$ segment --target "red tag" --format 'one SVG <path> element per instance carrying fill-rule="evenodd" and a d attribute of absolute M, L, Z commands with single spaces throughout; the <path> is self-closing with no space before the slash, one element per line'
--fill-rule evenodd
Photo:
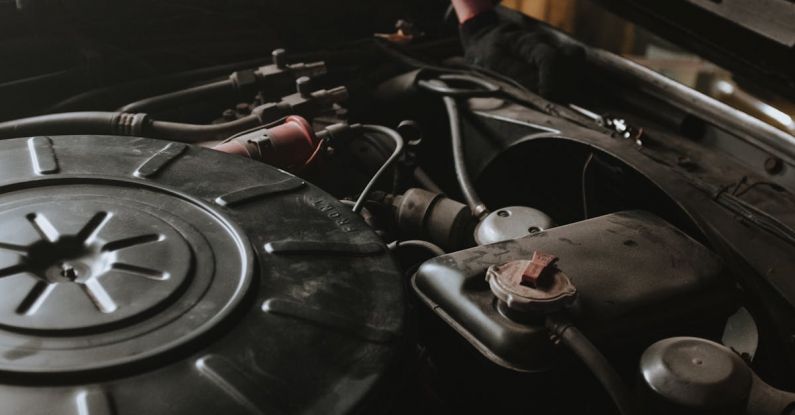
<path fill-rule="evenodd" d="M 522 283 L 534 286 L 538 284 L 539 280 L 546 269 L 558 259 L 556 256 L 535 251 L 529 265 L 522 274 Z"/>

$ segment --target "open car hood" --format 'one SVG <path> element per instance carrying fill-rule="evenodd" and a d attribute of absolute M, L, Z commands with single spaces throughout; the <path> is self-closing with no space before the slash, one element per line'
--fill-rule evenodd
<path fill-rule="evenodd" d="M 649 29 L 659 35 L 732 71 L 738 76 L 752 81 L 791 98 L 795 96 L 795 1 L 790 0 L 594 0 L 615 13 Z"/>

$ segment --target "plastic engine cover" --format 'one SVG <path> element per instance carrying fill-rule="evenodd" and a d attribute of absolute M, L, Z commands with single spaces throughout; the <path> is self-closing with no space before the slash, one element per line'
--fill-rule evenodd
<path fill-rule="evenodd" d="M 654 215 L 637 210 L 608 215 L 547 230 L 519 239 L 474 248 L 433 259 L 423 264 L 413 280 L 414 288 L 429 307 L 489 359 L 502 366 L 519 371 L 541 371 L 551 368 L 555 355 L 541 316 L 506 317 L 498 307 L 498 302 L 485 279 L 486 270 L 491 266 L 531 258 L 536 251 L 557 256 L 556 266 L 569 277 L 577 290 L 577 298 L 569 310 L 574 323 L 600 346 L 614 347 L 636 342 L 646 342 L 670 335 L 704 334 L 698 329 L 716 327 L 719 334 L 727 317 L 736 310 L 734 282 L 724 271 L 721 260 L 705 247 Z"/>
<path fill-rule="evenodd" d="M 0 412 L 6 414 L 178 414 L 337 413 L 363 409 L 363 402 L 377 403 L 397 359 L 404 314 L 404 292 L 400 274 L 379 238 L 355 215 L 329 195 L 287 173 L 253 161 L 187 145 L 147 139 L 105 136 L 64 136 L 0 140 Z"/>

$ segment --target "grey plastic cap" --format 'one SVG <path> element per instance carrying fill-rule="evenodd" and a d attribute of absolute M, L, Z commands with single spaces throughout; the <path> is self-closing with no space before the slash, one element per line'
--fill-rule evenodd
<path fill-rule="evenodd" d="M 704 339 L 688 337 L 678 337 L 659 341 L 648 348 L 641 357 L 640 367 L 642 378 L 649 388 L 664 399 L 672 403 L 695 409 L 728 408 L 744 404 L 750 392 L 753 376 L 751 370 L 740 357 L 731 350 L 720 344 Z"/>
<path fill-rule="evenodd" d="M 522 206 L 514 206 L 512 207 L 506 207 L 492 212 L 483 219 L 477 227 L 475 231 L 475 240 L 478 244 L 483 245 L 521 238 L 537 232 L 543 231 L 555 226 L 552 220 L 547 214 L 539 210 Z"/>

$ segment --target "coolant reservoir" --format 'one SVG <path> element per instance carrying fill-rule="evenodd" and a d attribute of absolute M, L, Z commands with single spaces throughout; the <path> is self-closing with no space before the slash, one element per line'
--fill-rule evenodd
<path fill-rule="evenodd" d="M 657 336 L 689 334 L 692 327 L 704 327 L 721 330 L 727 317 L 736 310 L 734 282 L 725 272 L 719 258 L 705 247 L 658 217 L 642 211 L 629 211 L 604 216 L 539 232 L 520 238 L 477 247 L 435 258 L 422 264 L 413 280 L 414 288 L 429 308 L 486 357 L 497 365 L 520 372 L 546 370 L 553 364 L 552 353 L 553 347 L 543 323 L 550 302 L 565 303 L 574 323 L 598 345 L 610 347 L 634 339 L 641 340 Z M 522 278 L 522 272 L 511 272 L 510 265 L 530 260 L 542 253 L 556 258 L 555 270 L 567 278 L 556 278 L 556 290 L 539 294 L 509 278 Z M 576 299 L 571 295 L 576 288 Z"/>

